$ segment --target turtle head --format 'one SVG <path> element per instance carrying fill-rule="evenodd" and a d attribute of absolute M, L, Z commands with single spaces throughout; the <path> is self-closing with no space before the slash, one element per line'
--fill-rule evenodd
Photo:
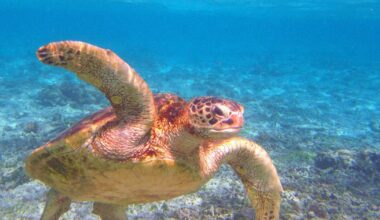
<path fill-rule="evenodd" d="M 234 101 L 215 97 L 205 96 L 207 97 L 198 97 L 191 100 L 188 104 L 188 126 L 191 132 L 195 134 L 204 136 L 209 137 L 229 137 L 234 135 L 238 133 L 242 127 L 244 122 L 243 118 L 243 114 L 244 110 L 243 106 Z"/>

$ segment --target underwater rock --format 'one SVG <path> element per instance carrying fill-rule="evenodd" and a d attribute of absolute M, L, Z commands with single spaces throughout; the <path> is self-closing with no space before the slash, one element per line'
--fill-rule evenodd
<path fill-rule="evenodd" d="M 255 215 L 255 211 L 251 208 L 244 208 L 240 210 L 238 211 L 240 212 L 234 213 L 233 218 L 234 220 L 238 220 L 253 219 Z"/>
<path fill-rule="evenodd" d="M 67 100 L 71 101 L 70 105 L 75 104 L 90 104 L 94 102 L 95 102 L 94 98 L 90 95 L 88 91 L 86 91 L 85 87 L 81 86 L 76 83 L 68 82 L 69 81 L 65 81 L 60 84 L 59 89 L 61 93 L 64 97 Z"/>
<path fill-rule="evenodd" d="M 340 150 L 336 151 L 332 151 L 322 152 L 318 153 L 316 157 L 314 162 L 317 169 L 322 170 L 332 170 L 338 172 L 347 173 L 349 170 L 351 175 L 355 175 L 358 177 L 353 179 L 357 182 L 355 183 L 360 185 L 360 182 L 365 180 L 380 181 L 380 153 L 373 150 L 362 150 L 357 152 L 349 150 Z"/>
<path fill-rule="evenodd" d="M 25 174 L 23 167 L 19 165 L 20 166 L 14 167 L 12 167 L 8 169 L 2 169 L 2 173 L 0 176 L 0 180 L 1 186 L 0 188 L 8 190 L 16 187 L 26 182 L 30 181 L 29 177 Z"/>
<path fill-rule="evenodd" d="M 299 192 L 290 190 L 285 190 L 282 194 L 281 214 L 281 218 L 279 219 L 304 219 L 303 215 L 306 211 L 305 204 L 305 198 L 300 198 Z"/>
<path fill-rule="evenodd" d="M 181 208 L 177 210 L 176 210 L 173 217 L 177 219 L 190 219 L 194 218 L 198 219 L 200 217 L 199 215 L 199 211 L 195 210 L 196 209 L 186 208 Z"/>
<path fill-rule="evenodd" d="M 315 203 L 311 203 L 308 208 L 308 218 L 317 218 L 328 219 L 329 217 L 328 213 L 324 204 L 313 202 Z"/>
<path fill-rule="evenodd" d="M 353 156 L 350 151 L 349 151 L 342 150 L 334 152 L 330 151 L 326 152 L 322 152 L 318 153 L 315 159 L 315 166 L 320 169 L 329 169 L 327 168 L 336 169 L 343 169 L 351 167 L 354 167 L 356 162 L 353 158 Z"/>
<path fill-rule="evenodd" d="M 55 86 L 47 86 L 39 91 L 37 94 L 36 102 L 40 105 L 50 107 L 56 106 L 60 106 L 65 105 L 67 101 L 64 99 L 63 99 L 62 95 L 59 91 Z"/>
<path fill-rule="evenodd" d="M 61 123 L 63 117 L 62 116 L 60 113 L 54 113 L 51 118 L 52 122 Z"/>
<path fill-rule="evenodd" d="M 332 192 L 331 192 L 324 188 L 322 188 L 320 192 L 320 197 L 325 200 L 332 200 L 337 199 L 336 195 Z"/>
<path fill-rule="evenodd" d="M 68 104 L 74 107 L 77 107 L 81 105 L 97 103 L 100 97 L 100 95 L 96 91 L 86 87 L 78 83 L 68 81 L 64 81 L 57 86 L 50 85 L 40 90 L 37 94 L 37 104 L 50 107 L 58 106 L 62 106 Z"/>
<path fill-rule="evenodd" d="M 380 153 L 378 152 L 373 151 L 369 150 L 363 150 L 365 151 L 361 151 L 358 155 L 358 159 L 359 167 L 362 167 L 364 172 L 370 175 L 377 174 L 377 177 L 380 178 Z"/>
<path fill-rule="evenodd" d="M 24 127 L 23 131 L 26 133 L 37 133 L 39 128 L 37 122 L 31 122 L 27 123 Z"/>
<path fill-rule="evenodd" d="M 380 122 L 375 120 L 371 120 L 373 121 L 370 121 L 369 125 L 370 129 L 374 132 L 380 132 Z"/>
<path fill-rule="evenodd" d="M 7 125 L 3 127 L 3 131 L 5 132 L 9 132 L 13 130 L 14 130 L 11 126 Z"/>

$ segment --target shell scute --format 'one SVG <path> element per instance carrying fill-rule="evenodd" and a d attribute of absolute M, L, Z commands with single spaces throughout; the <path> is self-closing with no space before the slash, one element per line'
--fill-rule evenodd
<path fill-rule="evenodd" d="M 29 175 L 34 178 L 41 179 L 68 178 L 77 175 L 77 171 L 75 171 L 76 162 L 75 161 L 80 154 L 78 154 L 85 143 L 93 136 L 95 132 L 105 124 L 115 119 L 116 117 L 111 106 L 83 119 L 71 128 L 62 133 L 61 135 L 38 148 L 34 150 L 26 160 L 26 170 Z M 81 157 L 84 161 L 89 160 L 85 154 Z"/>

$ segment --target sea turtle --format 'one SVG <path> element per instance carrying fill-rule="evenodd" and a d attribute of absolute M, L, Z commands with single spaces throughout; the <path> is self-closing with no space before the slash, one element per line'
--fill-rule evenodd
<path fill-rule="evenodd" d="M 38 49 L 37 56 L 44 63 L 56 66 L 60 66 L 77 74 L 79 78 L 93 85 L 105 94 L 112 105 L 82 120 L 53 140 L 33 151 L 26 161 L 26 171 L 31 177 L 40 180 L 52 188 L 47 194 L 47 201 L 41 219 L 57 219 L 68 210 L 72 201 L 94 201 L 93 212 L 103 219 L 126 219 L 125 210 L 129 204 L 142 203 L 168 199 L 196 191 L 212 177 L 223 163 L 229 164 L 236 172 L 243 182 L 256 213 L 256 219 L 278 219 L 279 215 L 282 187 L 275 167 L 266 151 L 253 141 L 237 136 L 243 124 L 243 107 L 234 101 L 210 96 L 200 97 L 187 101 L 173 94 L 159 94 L 153 95 L 146 82 L 125 62 L 110 50 L 100 48 L 86 43 L 74 41 L 64 41 L 51 43 Z"/>

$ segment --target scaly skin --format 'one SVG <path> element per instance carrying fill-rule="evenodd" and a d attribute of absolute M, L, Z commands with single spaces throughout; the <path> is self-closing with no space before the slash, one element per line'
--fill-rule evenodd
<path fill-rule="evenodd" d="M 102 110 L 84 119 L 63 134 L 32 152 L 26 161 L 26 171 L 32 177 L 40 180 L 51 187 L 42 219 L 57 219 L 66 211 L 71 200 L 78 201 L 95 201 L 93 212 L 103 219 L 127 219 L 123 210 L 130 204 L 149 202 L 168 199 L 196 191 L 210 179 L 224 162 L 230 164 L 243 181 L 256 212 L 256 219 L 266 220 L 279 218 L 281 195 L 282 188 L 275 168 L 269 156 L 263 148 L 251 141 L 237 136 L 243 124 L 243 107 L 234 101 L 212 97 L 199 97 L 187 102 L 173 94 L 158 94 L 153 96 L 144 80 L 127 64 L 111 51 L 80 42 L 66 41 L 50 44 L 39 49 L 37 55 L 42 62 L 63 67 L 74 72 L 82 79 L 92 84 L 106 95 L 112 106 Z"/>
<path fill-rule="evenodd" d="M 51 43 L 40 48 L 37 52 L 37 56 L 41 62 L 51 65 L 60 66 L 77 74 L 79 78 L 93 85 L 105 94 L 113 107 L 120 120 L 131 122 L 138 124 L 146 131 L 150 129 L 155 117 L 153 96 L 146 82 L 126 63 L 114 53 L 112 51 L 99 48 L 95 46 L 75 41 L 64 41 L 66 42 Z"/>

